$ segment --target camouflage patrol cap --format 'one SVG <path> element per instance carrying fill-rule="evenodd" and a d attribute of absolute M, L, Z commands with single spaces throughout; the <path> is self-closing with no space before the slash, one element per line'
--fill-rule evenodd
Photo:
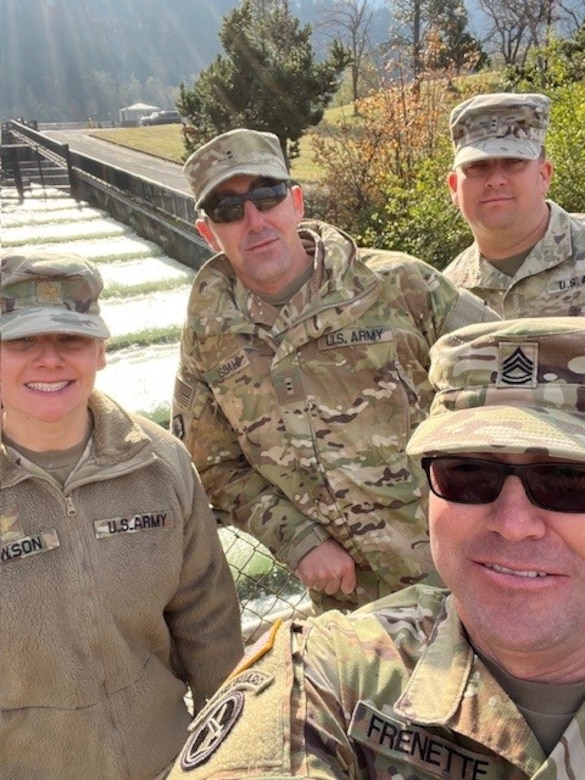
<path fill-rule="evenodd" d="M 0 293 L 1 302 L 0 335 L 1 340 L 12 340 L 40 334 L 59 333 L 84 336 L 99 339 L 106 339 L 110 335 L 107 327 L 100 314 L 98 299 L 103 287 L 102 279 L 97 269 L 91 263 L 76 255 L 38 251 L 23 253 L 4 251 L 1 256 Z"/>
<path fill-rule="evenodd" d="M 557 318 L 528 318 L 471 325 L 441 337 L 432 348 L 429 378 L 436 392 L 428 418 L 416 429 L 407 446 L 409 456 L 498 451 L 509 453 L 539 453 L 561 458 L 585 461 L 585 317 L 561 317 Z"/>
<path fill-rule="evenodd" d="M 195 198 L 195 206 L 200 207 L 202 203 L 213 191 L 217 186 L 235 176 L 246 175 L 270 178 L 281 181 L 289 181 L 290 177 L 278 137 L 271 133 L 239 128 L 220 135 L 198 149 L 187 160 L 183 168 L 183 172 L 188 181 Z"/>
<path fill-rule="evenodd" d="M 449 126 L 455 154 L 453 167 L 483 159 L 498 158 L 537 159 L 544 143 L 548 127 L 551 102 L 545 95 L 528 93 L 494 93 L 475 96 L 456 106 L 451 113 Z"/>

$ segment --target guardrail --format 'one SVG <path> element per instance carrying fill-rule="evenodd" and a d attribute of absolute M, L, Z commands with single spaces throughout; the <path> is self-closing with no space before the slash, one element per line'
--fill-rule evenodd
<path fill-rule="evenodd" d="M 85 200 L 109 213 L 117 220 L 129 225 L 140 235 L 160 245 L 168 255 L 193 268 L 197 268 L 211 255 L 211 251 L 194 227 L 195 213 L 193 198 L 184 193 L 83 154 L 71 150 L 67 144 L 62 144 L 47 137 L 33 127 L 17 120 L 7 122 L 7 131 L 18 142 L 25 143 L 48 160 L 60 165 L 68 172 L 71 194 L 78 200 Z"/>

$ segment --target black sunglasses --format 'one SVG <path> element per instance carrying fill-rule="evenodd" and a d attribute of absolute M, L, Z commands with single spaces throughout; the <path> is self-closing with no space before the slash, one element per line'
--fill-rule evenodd
<path fill-rule="evenodd" d="M 262 183 L 243 194 L 219 194 L 213 197 L 207 202 L 202 204 L 201 208 L 213 223 L 228 223 L 240 220 L 244 217 L 244 206 L 246 201 L 252 202 L 257 209 L 262 212 L 270 210 L 283 201 L 286 197 L 289 187 L 289 182 Z"/>
<path fill-rule="evenodd" d="M 423 458 L 422 463 L 431 491 L 439 497 L 451 502 L 463 504 L 487 504 L 496 500 L 508 476 L 513 475 L 520 477 L 527 496 L 533 504 L 546 510 L 569 513 L 585 513 L 585 465 L 562 462 L 550 462 L 519 465 L 466 457 L 441 456 Z"/>

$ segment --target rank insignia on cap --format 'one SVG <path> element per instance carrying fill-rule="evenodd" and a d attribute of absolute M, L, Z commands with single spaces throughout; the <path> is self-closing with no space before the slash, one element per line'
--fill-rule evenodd
<path fill-rule="evenodd" d="M 180 759 L 181 767 L 184 771 L 191 771 L 206 762 L 219 747 L 237 722 L 242 714 L 244 703 L 244 694 L 237 690 L 233 690 L 227 695 L 221 698 L 204 713 L 202 722 L 196 726 L 184 749 Z"/>
<path fill-rule="evenodd" d="M 496 383 L 497 387 L 506 386 L 530 386 L 535 387 L 537 383 L 537 345 L 533 343 L 518 345 L 506 343 L 499 343 L 499 354 L 500 366 Z"/>
<path fill-rule="evenodd" d="M 62 287 L 60 282 L 54 281 L 43 281 L 37 283 L 37 301 L 40 303 L 54 304 L 63 302 Z"/>

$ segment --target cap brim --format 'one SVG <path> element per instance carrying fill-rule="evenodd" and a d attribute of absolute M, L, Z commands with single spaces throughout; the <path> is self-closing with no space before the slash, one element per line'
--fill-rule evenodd
<path fill-rule="evenodd" d="M 540 143 L 506 137 L 499 139 L 488 139 L 463 146 L 455 153 L 453 167 L 482 160 L 500 158 L 533 160 L 539 157 L 542 147 Z"/>
<path fill-rule="evenodd" d="M 109 338 L 110 333 L 104 321 L 99 315 L 78 313 L 61 309 L 56 311 L 54 307 L 50 309 L 37 308 L 30 311 L 18 311 L 11 314 L 3 314 L 0 323 L 0 339 L 6 341 L 51 333 L 58 333 L 66 335 L 77 335 L 101 340 Z"/>
<path fill-rule="evenodd" d="M 429 417 L 418 426 L 407 445 L 407 455 L 414 457 L 455 453 L 504 452 L 513 454 L 536 453 L 569 460 L 585 460 L 585 419 L 580 415 L 556 409 L 484 406 L 454 411 L 448 411 Z"/>

